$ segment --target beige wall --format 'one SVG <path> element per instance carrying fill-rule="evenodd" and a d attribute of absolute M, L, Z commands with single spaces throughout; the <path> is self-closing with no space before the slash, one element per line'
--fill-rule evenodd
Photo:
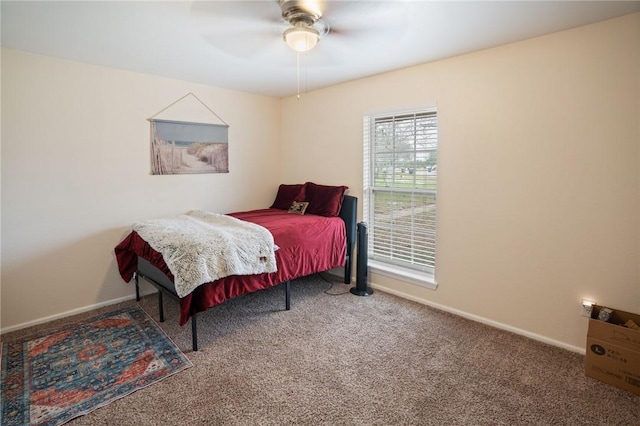
<path fill-rule="evenodd" d="M 355 196 L 362 196 L 362 116 L 369 113 L 437 106 L 439 117 L 439 167 L 437 273 L 438 289 L 434 291 L 372 274 L 372 286 L 582 352 L 584 346 L 588 319 L 580 316 L 581 299 L 587 298 L 616 308 L 640 312 L 640 205 L 640 13 L 622 18 L 323 89 L 283 101 L 283 140 L 286 165 L 284 180 L 291 183 L 307 180 L 348 185 Z"/>
<path fill-rule="evenodd" d="M 70 313 L 131 296 L 134 285 L 124 283 L 117 273 L 113 249 L 128 231 L 132 222 L 146 218 L 180 214 L 195 208 L 223 212 L 262 207 L 272 202 L 280 179 L 279 168 L 280 103 L 278 99 L 204 86 L 2 49 L 2 329 L 7 330 L 15 326 Z M 229 125 L 229 174 L 151 176 L 149 161 L 149 124 L 147 119 L 189 92 L 193 92 Z M 191 96 L 157 117 L 216 123 L 217 119 Z"/>
<path fill-rule="evenodd" d="M 301 98 L 275 99 L 2 49 L 2 327 L 3 331 L 132 296 L 133 288 L 118 277 L 112 249 L 127 232 L 131 223 L 142 218 L 179 214 L 192 208 L 227 211 L 262 207 L 272 201 L 278 183 L 312 182 L 349 185 L 354 196 L 362 197 L 362 116 L 367 113 L 437 106 L 439 115 L 438 289 L 434 291 L 375 275 L 371 278 L 375 287 L 576 350 L 584 346 L 587 320 L 579 316 L 580 300 L 586 297 L 617 308 L 640 312 L 640 14 L 310 92 Z M 148 118 L 188 92 L 194 92 L 230 125 L 230 173 L 187 176 L 150 176 Z M 196 103 L 174 112 L 185 119 L 209 117 Z"/>

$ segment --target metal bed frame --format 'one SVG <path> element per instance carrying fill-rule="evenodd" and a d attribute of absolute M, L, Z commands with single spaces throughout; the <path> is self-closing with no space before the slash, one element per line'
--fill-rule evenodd
<path fill-rule="evenodd" d="M 158 291 L 158 301 L 159 321 L 164 323 L 163 293 L 165 293 L 171 298 L 179 301 L 180 297 L 177 296 L 173 282 L 161 271 L 145 259 L 138 257 L 138 264 L 137 269 L 134 275 L 135 281 L 136 297 L 136 301 L 140 301 L 139 279 L 142 278 L 155 287 Z M 345 223 L 346 237 L 346 255 L 344 271 L 344 284 L 351 284 L 351 278 L 353 259 L 353 250 L 356 239 L 356 234 L 357 198 L 345 194 L 339 215 Z M 192 309 L 190 316 L 191 320 L 192 340 L 192 347 L 193 351 L 198 351 L 198 344 L 196 312 Z M 285 282 L 285 309 L 290 311 L 291 303 L 291 280 Z"/>

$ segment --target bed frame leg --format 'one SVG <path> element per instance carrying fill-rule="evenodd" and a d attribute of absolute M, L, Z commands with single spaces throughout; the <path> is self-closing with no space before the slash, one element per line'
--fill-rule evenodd
<path fill-rule="evenodd" d="M 134 273 L 135 283 L 136 297 L 136 301 L 139 302 L 140 300 L 139 284 L 139 280 L 138 273 L 136 272 Z"/>
<path fill-rule="evenodd" d="M 285 300 L 286 310 L 290 310 L 291 294 L 291 284 L 290 280 L 287 280 L 285 286 L 285 293 L 286 291 Z"/>
<path fill-rule="evenodd" d="M 158 302 L 159 316 L 159 320 L 160 322 L 164 322 L 163 300 L 163 296 L 162 291 L 159 290 L 158 293 Z"/>
<path fill-rule="evenodd" d="M 196 321 L 196 315 L 194 312 L 191 317 L 192 337 L 192 348 L 194 352 L 199 350 L 198 349 L 197 326 Z"/>
<path fill-rule="evenodd" d="M 344 274 L 345 272 L 344 279 L 344 283 L 346 284 L 350 284 L 351 282 L 352 262 L 352 252 L 351 252 L 347 254 L 345 263 Z"/>

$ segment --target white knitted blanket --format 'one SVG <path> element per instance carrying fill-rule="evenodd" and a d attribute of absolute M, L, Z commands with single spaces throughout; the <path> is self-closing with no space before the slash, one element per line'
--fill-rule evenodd
<path fill-rule="evenodd" d="M 272 234 L 262 226 L 225 215 L 196 210 L 175 218 L 157 219 L 134 223 L 132 229 L 154 249 L 161 254 L 173 275 L 177 296 L 183 297 L 189 294 L 199 285 L 232 275 L 245 275 L 276 272 L 277 268 L 275 257 L 276 246 Z"/>

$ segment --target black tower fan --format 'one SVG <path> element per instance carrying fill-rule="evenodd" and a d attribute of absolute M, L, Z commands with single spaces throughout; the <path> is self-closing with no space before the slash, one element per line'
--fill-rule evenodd
<path fill-rule="evenodd" d="M 363 222 L 357 223 L 357 254 L 356 277 L 356 286 L 351 288 L 350 292 L 355 295 L 362 296 L 372 295 L 373 291 L 368 285 L 367 279 L 368 273 L 368 239 L 367 224 Z"/>

